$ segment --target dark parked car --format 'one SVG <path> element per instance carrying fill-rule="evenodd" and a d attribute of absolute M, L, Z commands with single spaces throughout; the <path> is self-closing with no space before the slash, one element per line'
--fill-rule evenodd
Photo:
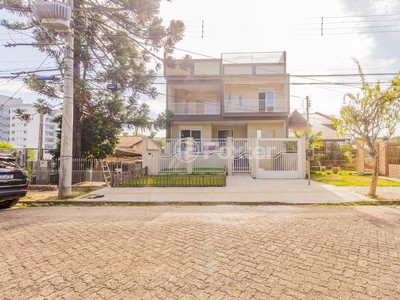
<path fill-rule="evenodd" d="M 27 192 L 29 182 L 28 178 L 28 174 L 16 161 L 13 157 L 7 156 L 0 156 L 0 209 L 4 209 L 9 208 L 13 206 L 18 202 L 19 198 L 25 196 Z"/>

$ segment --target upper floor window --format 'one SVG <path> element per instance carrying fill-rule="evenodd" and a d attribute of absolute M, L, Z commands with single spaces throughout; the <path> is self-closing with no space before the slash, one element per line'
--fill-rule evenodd
<path fill-rule="evenodd" d="M 267 111 L 274 111 L 275 103 L 275 93 L 273 92 L 267 92 Z"/>
<path fill-rule="evenodd" d="M 241 94 L 238 98 L 238 106 L 241 107 L 243 106 L 243 97 Z"/>
<path fill-rule="evenodd" d="M 227 96 L 228 104 L 232 104 L 232 93 L 228 93 Z"/>
<path fill-rule="evenodd" d="M 259 92 L 259 112 L 264 112 L 269 111 L 267 112 L 272 112 L 276 109 L 274 109 L 275 105 L 275 93 L 273 92 Z"/>

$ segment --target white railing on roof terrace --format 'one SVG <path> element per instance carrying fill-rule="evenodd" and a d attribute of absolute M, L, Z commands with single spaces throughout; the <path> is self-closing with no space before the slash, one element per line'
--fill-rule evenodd
<path fill-rule="evenodd" d="M 168 105 L 168 109 L 174 112 L 175 115 L 213 115 L 220 114 L 220 103 L 218 102 L 192 102 L 188 103 L 169 103 Z"/>
<path fill-rule="evenodd" d="M 222 53 L 222 64 L 255 64 L 276 63 L 285 63 L 285 59 L 284 52 L 261 52 L 249 53 Z"/>

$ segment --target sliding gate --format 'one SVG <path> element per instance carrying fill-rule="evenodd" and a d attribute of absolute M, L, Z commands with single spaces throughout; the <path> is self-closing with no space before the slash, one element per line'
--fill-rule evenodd
<path fill-rule="evenodd" d="M 257 147 L 256 151 L 253 151 L 256 161 L 256 169 L 257 167 L 256 176 L 258 178 L 301 178 L 301 168 L 303 149 L 301 139 L 287 139 L 289 138 L 282 139 L 277 138 L 273 139 L 257 139 L 256 145 Z"/>

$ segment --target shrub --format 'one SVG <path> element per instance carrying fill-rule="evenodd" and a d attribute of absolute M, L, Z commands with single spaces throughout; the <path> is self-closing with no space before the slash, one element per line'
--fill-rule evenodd
<path fill-rule="evenodd" d="M 340 167 L 332 167 L 332 171 L 334 174 L 338 174 L 339 170 L 340 172 Z"/>

